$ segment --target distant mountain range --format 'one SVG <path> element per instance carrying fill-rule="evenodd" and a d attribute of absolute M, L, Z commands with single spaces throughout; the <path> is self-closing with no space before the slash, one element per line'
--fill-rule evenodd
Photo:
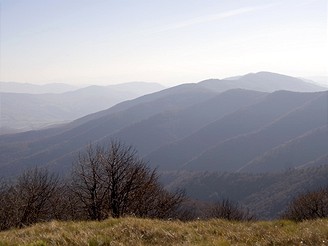
<path fill-rule="evenodd" d="M 288 76 L 285 75 L 267 72 L 259 72 L 257 73 L 252 73 L 241 76 L 233 77 L 222 80 L 215 79 L 211 79 L 200 82 L 204 87 L 211 89 L 221 92 L 226 90 L 238 88 L 243 89 L 260 91 L 265 92 L 273 92 L 279 90 L 284 90 L 302 92 L 310 92 L 324 90 L 328 89 L 305 80 Z"/>
<path fill-rule="evenodd" d="M 18 131 L 23 131 L 42 128 L 50 125 L 68 122 L 91 113 L 106 109 L 118 103 L 126 100 L 130 100 L 143 95 L 164 89 L 164 87 L 155 83 L 134 82 L 123 84 L 107 86 L 90 86 L 80 89 L 76 89 L 75 87 L 63 84 L 53 84 L 41 86 L 28 84 L 10 83 L 1 83 L 1 91 L 0 95 L 1 101 L 0 134 L 3 134 Z M 4 91 L 14 91 L 20 93 L 4 92 Z M 48 94 L 43 94 L 45 92 Z"/>
<path fill-rule="evenodd" d="M 267 72 L 261 72 L 219 80 L 207 80 L 192 84 L 185 84 L 165 89 L 156 84 L 133 83 L 107 87 L 93 86 L 57 94 L 1 93 L 1 123 L 13 127 L 24 126 L 23 119 L 39 126 L 67 117 L 79 118 L 71 122 L 48 128 L 0 136 L 0 178 L 14 177 L 24 170 L 36 166 L 45 167 L 64 176 L 69 175 L 71 166 L 79 151 L 83 151 L 88 143 L 107 144 L 114 139 L 133 145 L 152 168 L 157 168 L 163 184 L 170 190 L 184 189 L 189 197 L 199 204 L 226 198 L 238 202 L 247 208 L 260 219 L 269 219 L 276 218 L 281 214 L 293 197 L 302 192 L 313 190 L 328 185 L 328 90 L 296 78 Z M 38 118 L 41 124 L 36 124 Z"/>
<path fill-rule="evenodd" d="M 29 83 L 7 82 L 0 82 L 0 92 L 4 93 L 19 93 L 36 94 L 57 93 L 62 93 L 79 89 L 81 87 L 72 85 L 61 83 L 54 83 L 42 85 L 38 85 Z"/>
<path fill-rule="evenodd" d="M 222 80 L 211 80 L 193 84 L 184 84 L 142 96 L 138 98 L 120 103 L 108 109 L 88 115 L 70 123 L 54 128 L 0 136 L 0 176 L 14 175 L 26 168 L 40 165 L 61 173 L 67 173 L 74 158 L 89 142 L 105 144 L 112 139 L 117 139 L 134 146 L 150 165 L 162 171 L 188 170 L 193 171 L 264 172 L 278 172 L 289 169 L 315 166 L 325 162 L 328 151 L 327 147 L 328 131 L 328 92 L 321 87 L 311 85 L 299 79 L 265 72 L 261 72 L 222 82 Z M 230 81 L 236 88 L 226 88 Z M 97 98 L 85 101 L 91 105 Z M 294 89 L 302 92 L 286 91 L 292 89 L 292 84 Z M 224 84 L 226 89 L 219 89 Z M 248 89 L 238 88 L 242 85 Z M 74 97 L 70 92 L 70 98 Z"/>
<path fill-rule="evenodd" d="M 133 99 L 143 95 L 158 91 L 165 88 L 157 83 L 149 83 L 137 82 L 108 86 L 90 86 L 78 89 L 77 87 L 70 85 L 57 83 L 45 85 L 35 85 L 26 83 L 0 82 L 0 97 L 1 101 L 0 128 L 0 134 L 12 133 L 30 130 L 35 130 L 57 124 L 65 123 L 95 112 L 106 109 L 120 102 Z M 249 74 L 221 80 L 214 79 L 202 81 L 198 84 L 214 92 L 223 92 L 228 90 L 237 88 L 265 92 L 271 92 L 279 90 L 286 90 L 302 92 L 308 92 L 325 90 L 325 88 L 303 80 L 283 75 L 266 72 L 260 72 L 255 74 Z"/>

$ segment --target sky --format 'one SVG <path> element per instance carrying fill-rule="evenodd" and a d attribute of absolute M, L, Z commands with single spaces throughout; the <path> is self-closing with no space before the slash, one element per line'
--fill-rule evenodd
<path fill-rule="evenodd" d="M 327 0 L 149 0 L 0 0 L 0 33 L 1 37 L 0 52 L 0 81 L 26 82 L 40 84 L 58 82 L 76 84 L 114 84 L 133 81 L 157 82 L 166 85 L 195 82 L 210 78 L 222 78 L 261 71 L 270 71 L 300 77 L 328 76 L 328 31 L 327 16 L 328 11 Z"/>

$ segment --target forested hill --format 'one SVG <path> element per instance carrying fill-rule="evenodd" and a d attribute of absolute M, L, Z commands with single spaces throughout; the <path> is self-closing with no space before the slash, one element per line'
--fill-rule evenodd
<path fill-rule="evenodd" d="M 194 84 L 184 84 L 118 104 L 106 110 L 86 116 L 68 124 L 52 129 L 0 136 L 0 176 L 16 175 L 18 171 L 37 165 L 45 166 L 57 172 L 66 173 L 70 168 L 75 156 L 90 142 L 102 144 L 107 143 L 112 139 L 117 139 L 134 146 L 150 165 L 164 171 L 185 170 L 208 171 L 219 171 L 276 172 L 291 168 L 315 165 L 317 159 L 327 155 L 327 144 L 328 92 L 296 92 L 286 91 L 264 92 L 241 89 L 236 89 L 220 92 L 201 83 Z M 245 76 L 252 78 L 263 79 L 262 83 L 271 83 L 282 76 L 263 73 Z M 299 82 L 296 78 L 282 77 L 289 79 L 294 83 Z M 300 147 L 307 151 L 297 151 Z M 237 81 L 243 81 L 244 76 Z"/>

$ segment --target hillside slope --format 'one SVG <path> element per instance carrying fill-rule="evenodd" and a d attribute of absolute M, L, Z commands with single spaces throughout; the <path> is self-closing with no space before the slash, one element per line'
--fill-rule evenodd
<path fill-rule="evenodd" d="M 140 83 L 130 83 L 118 85 L 106 86 L 91 86 L 76 90 L 62 93 L 33 94 L 19 93 L 0 93 L 1 103 L 0 127 L 4 129 L 8 128 L 23 131 L 45 127 L 49 125 L 71 121 L 78 118 L 110 107 L 120 102 L 133 99 L 137 97 L 164 89 L 161 85 L 153 83 Z"/>
<path fill-rule="evenodd" d="M 185 164 L 184 168 L 200 170 L 229 171 L 239 171 L 249 162 L 256 158 L 263 153 L 269 151 L 270 149 L 287 142 L 294 138 L 300 136 L 313 129 L 327 125 L 327 117 L 326 94 L 323 94 L 314 99 L 278 118 L 256 131 L 228 139 L 210 148 L 197 157 Z M 272 166 L 269 170 L 264 169 L 261 171 L 272 171 Z M 292 165 L 284 168 L 294 167 Z M 300 165 L 303 163 L 297 164 L 294 165 Z"/>
<path fill-rule="evenodd" d="M 319 165 L 314 163 L 308 164 L 319 157 L 323 156 L 327 154 L 328 142 L 328 126 L 324 126 L 313 130 L 311 130 L 303 135 L 295 138 L 272 149 L 248 163 L 244 167 L 239 170 L 245 172 L 250 172 L 277 171 L 281 171 L 286 169 L 300 166 L 301 167 L 307 166 L 307 167 Z"/>
<path fill-rule="evenodd" d="M 220 170 L 223 165 L 217 165 L 216 156 L 210 157 L 210 152 L 212 148 L 230 139 L 257 131 L 263 127 L 270 124 L 278 118 L 296 109 L 309 102 L 322 93 L 299 93 L 283 91 L 279 91 L 267 95 L 257 102 L 251 105 L 245 105 L 235 112 L 226 115 L 222 118 L 215 121 L 188 136 L 168 145 L 165 145 L 149 154 L 146 158 L 157 165 L 163 170 L 170 170 L 178 168 L 183 169 L 187 168 L 201 170 Z M 218 159 L 222 158 L 230 153 L 233 159 L 235 152 L 225 149 L 225 153 L 220 152 Z M 213 154 L 220 150 L 213 149 Z M 197 159 L 203 155 L 204 159 Z M 253 146 L 248 143 L 248 146 Z"/>
<path fill-rule="evenodd" d="M 162 182 L 166 184 L 166 188 L 170 190 L 174 190 L 178 188 L 185 190 L 187 195 L 194 199 L 202 201 L 215 201 L 223 199 L 229 199 L 240 203 L 247 208 L 260 219 L 277 219 L 282 213 L 290 201 L 299 194 L 305 192 L 328 186 L 328 163 L 326 160 L 325 165 L 297 170 L 292 169 L 284 172 L 270 173 L 237 173 L 225 172 L 193 171 L 167 172 L 162 173 Z"/>
<path fill-rule="evenodd" d="M 66 174 L 79 151 L 83 151 L 87 144 L 92 143 L 105 145 L 114 139 L 118 139 L 128 144 L 132 144 L 150 165 L 161 170 L 240 171 L 251 163 L 262 158 L 268 153 L 276 148 L 281 148 L 280 153 L 289 151 L 281 149 L 289 146 L 286 144 L 301 137 L 306 134 L 326 125 L 328 116 L 328 92 L 302 92 L 278 91 L 270 93 L 237 89 L 221 92 L 211 90 L 199 83 L 180 85 L 120 103 L 108 109 L 85 116 L 70 123 L 55 128 L 18 134 L 0 136 L 0 176 L 16 175 L 18 171 L 38 165 L 49 167 L 51 170 Z M 273 163 L 269 166 L 260 165 L 263 169 L 249 169 L 253 172 L 266 171 L 274 172 L 289 168 L 297 168 L 328 154 L 325 141 L 317 141 L 319 151 L 312 151 L 303 162 L 296 161 L 291 164 Z"/>
<path fill-rule="evenodd" d="M 124 128 L 155 115 L 168 110 L 176 110 L 190 106 L 204 101 L 216 95 L 216 94 L 202 87 L 192 84 L 169 89 L 147 96 L 152 98 L 151 103 L 144 103 L 145 99 L 144 97 L 130 101 L 126 109 L 122 109 L 126 103 L 112 108 L 106 111 L 106 114 L 101 113 L 98 117 L 94 116 L 88 121 L 76 124 L 73 124 L 64 130 L 57 129 L 58 134 L 48 135 L 44 136 L 41 134 L 30 142 L 26 143 L 24 139 L 21 141 L 19 136 L 24 136 L 27 134 L 21 134 L 10 136 L 6 136 L 0 137 L 0 153 L 1 161 L 0 163 L 1 175 L 6 175 L 9 173 L 17 173 L 17 168 L 22 169 L 37 165 L 47 165 L 52 161 L 52 168 L 58 171 L 65 171 L 71 164 L 73 158 L 78 150 L 91 142 L 98 141 L 108 142 L 110 137 L 116 132 Z M 66 158 L 64 161 L 59 158 Z M 121 110 L 116 110 L 116 108 L 121 108 Z"/>

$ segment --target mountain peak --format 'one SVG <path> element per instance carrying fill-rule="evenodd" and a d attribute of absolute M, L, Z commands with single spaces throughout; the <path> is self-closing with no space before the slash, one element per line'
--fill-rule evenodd
<path fill-rule="evenodd" d="M 290 76 L 278 73 L 271 72 L 267 71 L 262 71 L 254 73 L 249 73 L 242 76 L 241 77 L 241 78 L 246 77 L 253 77 L 270 78 L 281 78 L 279 79 L 284 78 L 286 79 L 287 78 L 298 80 L 299 79 L 291 76 Z"/>
<path fill-rule="evenodd" d="M 281 90 L 286 90 L 300 92 L 307 92 L 322 91 L 326 90 L 326 88 L 313 84 L 297 78 L 285 75 L 271 72 L 263 71 L 255 73 L 251 73 L 238 77 L 240 76 L 225 79 L 223 80 L 213 79 L 205 80 L 198 83 L 201 85 L 216 91 L 220 92 L 231 89 L 236 88 L 266 92 L 271 92 Z"/>

